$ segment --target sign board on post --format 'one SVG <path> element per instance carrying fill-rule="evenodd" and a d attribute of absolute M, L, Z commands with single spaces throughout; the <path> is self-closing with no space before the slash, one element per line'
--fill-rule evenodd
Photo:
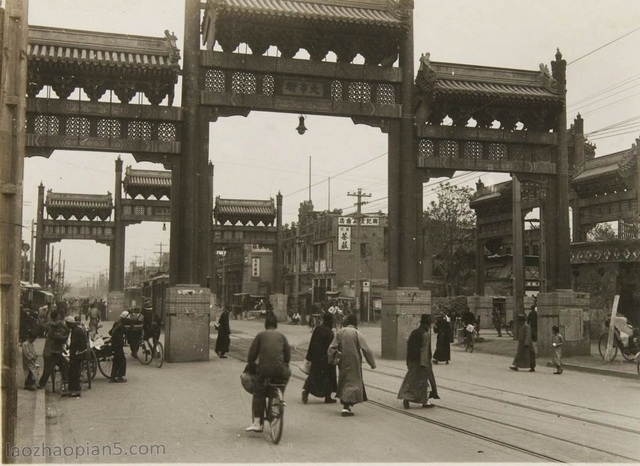
<path fill-rule="evenodd" d="M 368 281 L 363 281 L 362 284 L 363 292 L 365 293 L 369 293 L 370 291 L 370 282 Z"/>

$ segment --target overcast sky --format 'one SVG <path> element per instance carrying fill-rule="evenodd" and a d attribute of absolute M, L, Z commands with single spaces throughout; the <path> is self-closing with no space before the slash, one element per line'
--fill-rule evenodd
<path fill-rule="evenodd" d="M 640 134 L 640 63 L 637 52 L 640 41 L 640 2 L 636 0 L 541 0 L 531 1 L 509 0 L 415 0 L 415 66 L 421 53 L 430 52 L 432 61 L 461 63 L 532 70 L 538 70 L 540 63 L 550 64 L 558 47 L 567 61 L 568 123 L 580 112 L 585 120 L 585 132 L 589 133 L 613 126 L 620 129 L 614 138 L 595 134 L 589 139 L 596 144 L 598 156 L 630 148 Z M 308 198 L 309 164 L 311 159 L 311 197 L 317 210 L 340 208 L 352 213 L 354 199 L 346 194 L 361 188 L 372 196 L 364 211 L 387 211 L 387 137 L 377 129 L 353 124 L 349 119 L 311 116 L 306 119 L 307 133 L 303 136 L 297 135 L 298 115 L 254 112 L 247 117 L 224 118 L 210 125 L 210 159 L 215 166 L 214 196 L 243 199 L 267 199 L 282 191 L 284 223 L 296 220 L 299 203 Z M 184 4 L 182 0 L 29 0 L 29 24 L 161 37 L 165 29 L 175 32 L 182 50 Z M 105 194 L 114 190 L 114 161 L 119 154 L 57 151 L 49 158 L 28 158 L 25 163 L 24 208 L 25 242 L 37 209 L 37 187 L 40 182 L 55 192 Z M 87 241 L 65 241 L 55 244 L 66 264 L 66 281 L 71 282 L 107 271 L 109 254 L 107 246 Z M 162 224 L 147 223 L 127 227 L 126 260 L 150 263 L 157 262 L 160 246 L 167 252 L 170 230 L 162 231 Z M 137 164 L 130 154 L 121 154 L 125 166 L 162 170 L 161 165 Z M 474 184 L 480 174 L 457 172 L 454 183 Z M 441 178 L 427 183 L 424 193 L 426 202 L 434 198 L 433 187 Z M 506 179 L 504 175 L 481 174 L 485 184 Z M 179 91 L 174 105 L 180 105 Z"/>

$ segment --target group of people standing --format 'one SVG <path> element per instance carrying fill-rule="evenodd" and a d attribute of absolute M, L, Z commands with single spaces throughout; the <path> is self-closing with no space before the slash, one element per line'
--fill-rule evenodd
<path fill-rule="evenodd" d="M 51 312 L 43 353 L 44 365 L 41 377 L 37 378 L 37 374 L 39 367 L 37 363 L 37 355 L 34 345 L 37 335 L 33 333 L 29 333 L 26 341 L 22 343 L 23 365 L 26 375 L 24 389 L 32 391 L 39 389 L 43 389 L 57 366 L 62 376 L 61 396 L 81 397 L 81 364 L 89 348 L 87 334 L 79 320 L 70 315 L 60 319 L 59 311 L 55 310 Z M 65 359 L 64 352 L 68 341 L 69 359 Z"/>
<path fill-rule="evenodd" d="M 83 325 L 79 316 L 67 315 L 62 319 L 58 310 L 54 310 L 50 314 L 42 355 L 44 363 L 41 377 L 37 377 L 39 366 L 37 362 L 38 357 L 34 344 L 37 337 L 36 333 L 29 333 L 27 341 L 22 343 L 23 367 L 26 375 L 24 389 L 32 391 L 43 389 L 57 368 L 61 376 L 61 396 L 81 397 L 81 387 L 82 362 L 87 359 L 87 352 L 91 350 L 90 340 L 97 332 L 99 320 L 98 314 L 90 311 L 87 315 L 88 329 Z M 111 336 L 110 343 L 113 349 L 113 361 L 110 382 L 117 383 L 126 382 L 126 359 L 124 353 L 125 336 L 129 315 L 129 311 L 124 311 L 109 332 Z"/>

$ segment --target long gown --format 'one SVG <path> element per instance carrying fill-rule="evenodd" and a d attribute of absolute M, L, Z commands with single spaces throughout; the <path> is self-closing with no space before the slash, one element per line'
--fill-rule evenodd
<path fill-rule="evenodd" d="M 433 355 L 433 359 L 439 362 L 447 362 L 451 360 L 450 351 L 450 344 L 452 337 L 451 326 L 445 319 L 439 318 L 434 327 L 434 331 L 437 335 L 436 345 L 436 349 Z"/>
<path fill-rule="evenodd" d="M 328 362 L 327 350 L 334 337 L 334 333 L 329 326 L 323 324 L 315 328 L 312 335 L 307 352 L 306 359 L 311 362 L 311 367 L 310 372 L 305 382 L 303 389 L 312 395 L 318 397 L 327 397 L 337 391 L 336 371 L 336 367 Z"/>

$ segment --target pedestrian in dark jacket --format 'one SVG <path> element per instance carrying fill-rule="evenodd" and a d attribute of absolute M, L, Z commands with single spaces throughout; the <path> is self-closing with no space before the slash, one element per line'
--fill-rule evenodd
<path fill-rule="evenodd" d="M 219 318 L 217 325 L 218 334 L 215 346 L 215 353 L 221 358 L 226 358 L 228 357 L 224 354 L 229 352 L 230 342 L 230 332 L 229 315 L 230 313 L 228 308 L 225 308 L 222 312 Z"/>
<path fill-rule="evenodd" d="M 263 431 L 266 389 L 265 383 L 266 379 L 270 379 L 271 383 L 284 385 L 283 392 L 291 375 L 289 364 L 291 355 L 289 343 L 284 335 L 277 331 L 277 319 L 274 313 L 269 313 L 265 318 L 265 330 L 257 334 L 250 347 L 247 359 L 248 365 L 255 370 L 257 375 L 256 388 L 253 394 L 252 407 L 253 423 L 245 430 L 251 432 L 259 432 Z"/>
<path fill-rule="evenodd" d="M 49 378 L 57 365 L 62 376 L 62 395 L 67 396 L 66 388 L 68 377 L 68 362 L 63 356 L 63 350 L 69 334 L 64 322 L 60 321 L 58 311 L 55 310 L 51 312 L 51 321 L 48 326 L 47 334 L 43 351 L 44 366 L 42 375 L 38 383 L 38 388 L 44 388 Z"/>
<path fill-rule="evenodd" d="M 438 318 L 434 327 L 434 332 L 437 336 L 436 345 L 436 349 L 433 355 L 433 363 L 438 365 L 438 362 L 444 362 L 448 365 L 451 358 L 450 353 L 450 344 L 452 340 L 452 332 L 450 323 L 446 314 L 443 314 Z"/>
<path fill-rule="evenodd" d="M 126 321 L 129 317 L 129 311 L 124 311 L 120 316 L 119 320 L 115 322 L 112 328 L 109 332 L 111 336 L 111 343 L 113 350 L 113 363 L 110 382 L 115 383 L 122 383 L 127 381 L 124 377 L 126 374 L 126 360 L 124 352 L 125 327 Z"/>
<path fill-rule="evenodd" d="M 431 322 L 429 314 L 422 314 L 419 327 L 412 331 L 407 342 L 407 354 L 406 359 L 408 371 L 404 379 L 398 394 L 398 399 L 402 399 L 404 408 L 409 409 L 410 402 L 422 404 L 423 407 L 429 407 L 434 406 L 429 402 L 429 398 L 439 399 L 436 385 L 431 363 L 431 347 L 430 324 Z M 431 388 L 430 394 L 428 389 Z"/>
<path fill-rule="evenodd" d="M 310 371 L 303 388 L 302 397 L 302 403 L 307 404 L 309 394 L 318 397 L 324 397 L 326 403 L 334 403 L 338 401 L 330 395 L 337 391 L 336 366 L 329 363 L 328 358 L 327 351 L 334 337 L 332 329 L 334 315 L 324 312 L 322 325 L 315 327 L 308 348 L 306 356 L 306 360 L 311 362 L 311 366 Z"/>
<path fill-rule="evenodd" d="M 67 316 L 65 319 L 65 323 L 71 334 L 69 350 L 70 357 L 69 380 L 69 395 L 73 397 L 81 397 L 81 375 L 82 361 L 87 357 L 87 336 L 82 327 L 77 323 L 73 317 Z"/>

